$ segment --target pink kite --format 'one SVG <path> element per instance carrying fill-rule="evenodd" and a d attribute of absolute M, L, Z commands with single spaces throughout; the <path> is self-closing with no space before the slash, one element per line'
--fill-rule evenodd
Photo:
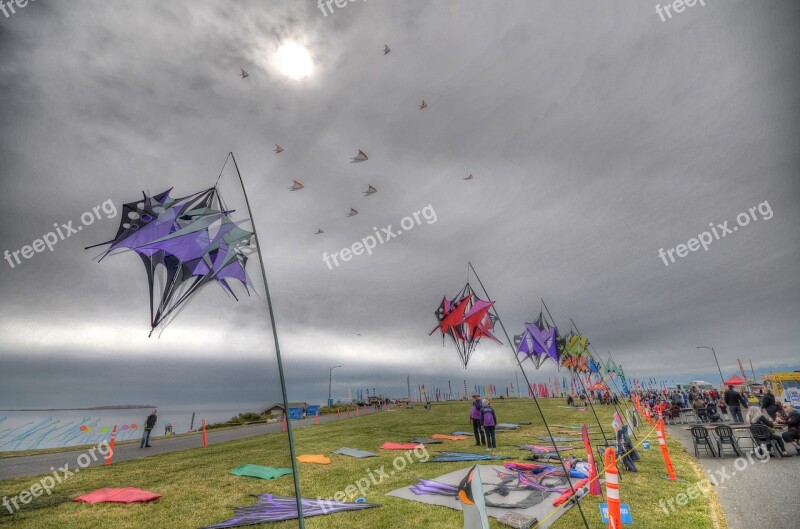
<path fill-rule="evenodd" d="M 424 448 L 424 445 L 420 444 L 408 443 L 395 443 L 385 442 L 381 447 L 381 449 L 388 450 L 412 450 L 418 448 Z"/>
<path fill-rule="evenodd" d="M 132 487 L 125 488 L 102 488 L 75 498 L 73 501 L 91 504 L 107 502 L 122 503 L 145 502 L 156 500 L 162 496 L 151 492 Z"/>

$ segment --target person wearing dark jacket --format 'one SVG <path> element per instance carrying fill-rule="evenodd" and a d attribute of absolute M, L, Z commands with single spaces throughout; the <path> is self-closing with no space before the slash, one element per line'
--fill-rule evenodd
<path fill-rule="evenodd" d="M 150 447 L 149 442 L 150 435 L 157 422 L 157 409 L 154 409 L 151 414 L 147 417 L 144 428 L 140 448 Z"/>
<path fill-rule="evenodd" d="M 486 434 L 487 445 L 488 445 L 487 449 L 492 450 L 496 449 L 495 430 L 497 423 L 496 415 L 488 399 L 483 399 L 481 410 L 481 423 Z"/>
<path fill-rule="evenodd" d="M 787 427 L 787 431 L 782 433 L 783 440 L 787 443 L 793 443 L 798 454 L 800 454 L 800 411 L 794 409 L 791 404 L 784 404 L 784 410 L 787 416 L 785 423 Z"/>
<path fill-rule="evenodd" d="M 471 408 L 470 417 L 473 427 L 474 437 L 475 435 L 476 446 L 486 445 L 486 438 L 485 433 L 481 426 L 482 417 L 481 410 L 482 405 L 481 402 L 480 397 L 477 393 L 472 395 L 473 400 Z"/>
<path fill-rule="evenodd" d="M 765 411 L 770 416 L 773 421 L 775 420 L 778 409 L 777 403 L 773 394 L 771 390 L 767 390 L 761 399 L 760 404 L 761 409 Z"/>
<path fill-rule="evenodd" d="M 728 409 L 734 423 L 743 423 L 744 421 L 741 410 L 741 406 L 748 407 L 748 403 L 744 398 L 741 393 L 735 391 L 732 385 L 729 385 L 724 394 L 723 399 Z"/>

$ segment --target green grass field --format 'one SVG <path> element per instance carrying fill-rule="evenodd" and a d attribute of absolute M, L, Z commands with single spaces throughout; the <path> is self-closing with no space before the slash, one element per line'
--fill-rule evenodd
<path fill-rule="evenodd" d="M 291 466 L 285 434 L 267 435 L 102 467 L 87 468 L 54 488 L 51 496 L 41 495 L 12 516 L 1 506 L 0 527 L 28 529 L 101 528 L 196 528 L 231 518 L 234 506 L 253 503 L 252 494 L 269 492 L 279 495 L 294 495 L 291 475 L 270 481 L 232 476 L 227 471 L 246 463 L 284 467 Z M 297 429 L 295 439 L 298 454 L 325 454 L 332 458 L 332 465 L 299 464 L 302 495 L 307 498 L 329 497 L 383 465 L 388 472 L 397 453 L 377 449 L 385 441 L 406 442 L 412 437 L 471 429 L 468 421 L 469 403 L 436 403 L 431 410 L 406 409 Z M 635 527 L 654 529 L 725 529 L 715 496 L 691 502 L 670 516 L 663 514 L 658 499 L 670 499 L 701 478 L 693 458 L 675 441 L 667 441 L 677 474 L 688 482 L 676 483 L 659 478 L 666 473 L 654 431 L 649 438 L 652 450 L 640 450 L 639 473 L 621 473 L 621 497 L 631 508 Z M 382 504 L 379 508 L 308 518 L 305 525 L 310 529 L 357 528 L 420 528 L 461 529 L 464 521 L 459 511 L 385 496 L 386 492 L 414 483 L 418 477 L 430 479 L 470 465 L 466 463 L 424 463 L 414 462 L 366 491 L 367 502 Z M 500 422 L 533 421 L 533 425 L 497 435 L 498 452 L 520 460 L 527 454 L 515 446 L 524 443 L 545 444 L 532 438 L 546 433 L 532 400 L 495 400 L 493 404 Z M 100 504 L 92 506 L 73 502 L 73 498 L 99 487 L 138 487 L 162 494 L 161 500 L 146 504 Z M 565 402 L 560 399 L 541 399 L 549 424 L 596 425 L 592 414 L 557 407 Z M 31 487 L 39 477 L 0 481 L 0 496 L 13 496 Z M 580 502 L 592 528 L 603 528 L 596 498 L 589 497 Z M 342 445 L 380 453 L 380 458 L 357 459 L 330 454 Z M 579 512 L 574 506 L 553 526 L 557 529 L 583 527 Z M 472 451 L 473 441 L 450 441 L 429 447 L 431 453 L 438 450 Z M 613 407 L 598 406 L 604 428 L 609 425 Z M 297 527 L 296 520 L 270 524 L 275 529 Z M 640 431 L 639 440 L 650 431 L 649 427 Z M 492 528 L 503 527 L 490 517 Z"/>

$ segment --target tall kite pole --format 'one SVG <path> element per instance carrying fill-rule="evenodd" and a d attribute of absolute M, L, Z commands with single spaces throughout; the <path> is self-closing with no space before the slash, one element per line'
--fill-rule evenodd
<path fill-rule="evenodd" d="M 260 240 L 257 234 L 255 222 L 241 174 L 234 156 L 230 151 L 229 156 L 233 161 L 241 185 L 253 230 L 253 234 L 256 240 L 256 247 L 260 263 L 274 340 L 279 375 L 284 409 L 284 413 L 288 414 L 289 405 L 277 331 L 272 303 L 261 249 Z M 295 491 L 299 525 L 300 529 L 305 529 L 298 472 L 291 420 L 287 418 L 286 422 Z"/>
<path fill-rule="evenodd" d="M 535 392 L 531 392 L 532 397 L 541 416 L 545 427 L 553 445 L 556 455 L 560 462 L 565 475 L 582 518 L 586 529 L 589 529 L 589 525 L 584 513 L 575 489 L 569 476 L 569 472 L 565 466 L 556 442 L 553 440 L 553 436 L 543 412 L 540 406 Z M 515 359 L 522 373 L 527 386 L 530 390 L 531 385 L 514 346 L 493 303 L 491 309 L 494 315 L 501 327 Z M 473 266 L 468 261 L 468 273 L 470 269 L 477 280 L 487 299 L 492 299 L 486 290 Z"/>

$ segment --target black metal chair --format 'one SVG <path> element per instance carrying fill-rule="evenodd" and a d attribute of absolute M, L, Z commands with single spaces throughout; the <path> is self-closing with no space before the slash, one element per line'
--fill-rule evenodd
<path fill-rule="evenodd" d="M 779 445 L 777 441 L 770 438 L 771 433 L 765 425 L 761 424 L 754 424 L 749 427 L 749 429 L 754 441 L 754 445 L 762 445 L 771 451 L 773 455 L 779 459 L 782 459 L 782 453 Z"/>
<path fill-rule="evenodd" d="M 718 425 L 715 429 L 717 449 L 720 457 L 724 457 L 724 445 L 730 445 L 736 456 L 741 457 L 742 455 L 737 440 L 734 436 L 733 431 L 728 425 Z"/>
<path fill-rule="evenodd" d="M 694 426 L 690 429 L 692 436 L 693 444 L 695 452 L 695 457 L 699 459 L 699 448 L 702 447 L 714 457 L 718 457 L 711 442 L 708 430 L 704 427 L 700 426 Z"/>

